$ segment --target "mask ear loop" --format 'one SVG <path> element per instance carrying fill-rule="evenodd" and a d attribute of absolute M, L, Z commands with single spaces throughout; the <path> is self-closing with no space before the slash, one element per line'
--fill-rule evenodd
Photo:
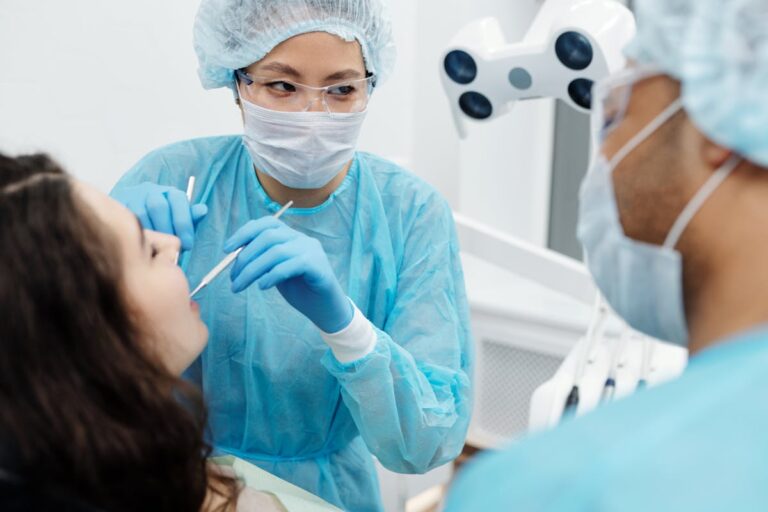
<path fill-rule="evenodd" d="M 612 172 L 621 161 L 625 159 L 628 155 L 662 126 L 668 122 L 679 111 L 683 109 L 682 99 L 678 98 L 663 111 L 658 116 L 642 129 L 625 144 L 610 161 L 610 168 Z"/>
<path fill-rule="evenodd" d="M 673 225 L 664 243 L 665 248 L 674 249 L 683 233 L 693 218 L 703 205 L 737 167 L 742 162 L 742 158 L 734 154 L 718 169 L 714 173 L 688 203 Z"/>

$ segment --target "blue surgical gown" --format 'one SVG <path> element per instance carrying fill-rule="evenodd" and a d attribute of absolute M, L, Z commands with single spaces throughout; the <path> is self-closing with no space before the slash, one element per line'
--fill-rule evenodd
<path fill-rule="evenodd" d="M 227 271 L 196 298 L 210 333 L 209 345 L 187 375 L 201 386 L 208 404 L 213 445 L 219 453 L 236 455 L 341 507 L 355 512 L 382 509 L 371 452 L 388 470 L 419 474 L 454 459 L 462 449 L 471 411 L 470 383 L 472 355 L 467 302 L 452 215 L 447 204 L 427 183 L 389 162 L 366 153 L 357 153 L 346 179 L 324 204 L 311 209 L 291 209 L 281 218 L 287 225 L 321 241 L 344 290 L 376 328 L 378 340 L 372 354 L 346 365 L 336 360 L 312 323 L 287 304 L 276 289 L 262 291 L 256 286 L 234 295 Z M 251 159 L 239 136 L 224 136 L 177 143 L 150 153 L 122 178 L 115 189 L 148 181 L 185 190 L 189 175 L 197 176 L 193 201 L 207 204 L 210 211 L 197 229 L 194 249 L 182 255 L 181 263 L 193 287 L 225 256 L 222 243 L 247 221 L 272 214 L 281 207 L 269 198 L 257 179 Z"/>
<path fill-rule="evenodd" d="M 676 381 L 637 394 L 562 425 L 552 431 L 525 440 L 502 452 L 482 457 L 463 472 L 450 494 L 447 511 L 605 512 L 758 511 L 768 511 L 768 329 L 737 336 L 693 357 L 684 375 Z"/>

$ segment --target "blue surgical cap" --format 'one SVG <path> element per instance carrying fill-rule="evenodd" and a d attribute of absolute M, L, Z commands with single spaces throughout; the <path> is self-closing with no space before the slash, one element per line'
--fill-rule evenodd
<path fill-rule="evenodd" d="M 357 40 L 361 45 L 367 71 L 376 74 L 378 81 L 384 80 L 391 72 L 395 62 L 396 52 L 392 34 L 391 22 L 382 0 L 202 0 L 194 24 L 194 45 L 199 64 L 198 72 L 203 86 L 208 89 L 223 87 L 234 87 L 234 71 L 252 64 L 260 60 L 281 43 L 295 36 L 312 32 L 325 32 L 336 35 L 347 41 Z"/>
<path fill-rule="evenodd" d="M 627 56 L 637 62 L 659 66 L 666 73 L 680 81 L 682 85 L 682 99 L 688 115 L 701 131 L 711 139 L 759 165 L 768 166 L 768 0 L 637 0 L 638 34 L 626 50 Z"/>

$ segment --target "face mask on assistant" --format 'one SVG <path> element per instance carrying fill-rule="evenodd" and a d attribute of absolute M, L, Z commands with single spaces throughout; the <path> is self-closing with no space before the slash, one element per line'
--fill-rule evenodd
<path fill-rule="evenodd" d="M 299 189 L 318 189 L 328 184 L 354 156 L 363 122 L 367 113 L 367 99 L 360 112 L 340 112 L 328 110 L 320 112 L 300 111 L 285 111 L 266 108 L 248 100 L 241 91 L 239 95 L 244 117 L 244 141 L 256 168 L 288 187 Z M 328 109 L 329 101 L 322 99 Z M 254 81 L 252 87 L 256 87 L 259 83 Z"/>
<path fill-rule="evenodd" d="M 595 159 L 581 186 L 578 235 L 586 254 L 588 267 L 598 287 L 610 305 L 633 328 L 647 335 L 683 346 L 688 345 L 688 332 L 683 295 L 682 256 L 675 248 L 686 227 L 711 195 L 738 165 L 742 160 L 734 155 L 705 183 L 677 218 L 663 245 L 659 246 L 634 240 L 625 235 L 620 220 L 613 187 L 612 173 L 626 157 L 683 108 L 682 101 L 678 99 L 635 136 L 609 162 L 601 154 Z M 599 117 L 600 122 L 593 122 L 593 135 L 601 140 L 602 119 L 604 114 L 599 107 L 592 114 Z"/>

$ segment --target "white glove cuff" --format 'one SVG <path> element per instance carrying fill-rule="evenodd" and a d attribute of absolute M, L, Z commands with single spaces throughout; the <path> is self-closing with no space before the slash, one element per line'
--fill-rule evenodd
<path fill-rule="evenodd" d="M 354 310 L 353 317 L 349 325 L 340 331 L 333 333 L 328 333 L 321 331 L 321 336 L 326 343 L 331 349 L 334 355 L 339 362 L 343 364 L 353 362 L 366 356 L 373 351 L 377 341 L 377 335 L 371 323 L 362 313 L 350 299 Z"/>

